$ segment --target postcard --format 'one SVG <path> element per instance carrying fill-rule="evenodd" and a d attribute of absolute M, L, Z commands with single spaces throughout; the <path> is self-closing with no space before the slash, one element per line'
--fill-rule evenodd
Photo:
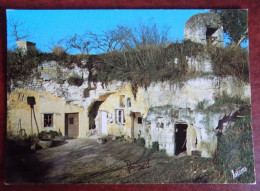
<path fill-rule="evenodd" d="M 225 184 L 230 183 L 255 184 L 255 178 L 251 115 L 251 91 L 249 79 L 249 70 L 248 27 L 247 10 L 240 9 L 198 10 L 130 10 L 7 10 L 8 51 L 7 58 L 7 140 L 5 180 L 6 184 L 29 184 L 33 183 L 48 184 L 156 184 L 195 183 Z"/>

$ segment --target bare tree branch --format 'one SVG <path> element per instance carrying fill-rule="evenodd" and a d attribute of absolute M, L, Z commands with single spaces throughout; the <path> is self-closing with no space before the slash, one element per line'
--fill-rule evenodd
<path fill-rule="evenodd" d="M 20 41 L 28 38 L 32 35 L 27 31 L 25 31 L 24 27 L 24 23 L 20 21 L 16 20 L 12 18 L 10 18 L 9 24 L 11 32 L 11 38 L 12 38 L 16 41 Z"/>

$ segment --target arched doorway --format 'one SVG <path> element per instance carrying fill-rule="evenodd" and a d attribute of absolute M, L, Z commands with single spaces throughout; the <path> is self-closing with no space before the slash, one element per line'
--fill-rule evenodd
<path fill-rule="evenodd" d="M 95 119 L 98 113 L 98 112 L 100 105 L 104 102 L 102 101 L 96 101 L 93 105 L 89 111 L 89 117 L 88 115 L 89 119 L 89 130 L 93 130 L 96 129 Z"/>

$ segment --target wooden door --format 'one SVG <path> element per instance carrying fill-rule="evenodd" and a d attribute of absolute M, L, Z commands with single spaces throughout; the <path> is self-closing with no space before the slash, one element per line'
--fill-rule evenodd
<path fill-rule="evenodd" d="M 79 133 L 79 126 L 78 113 L 73 113 L 69 114 L 65 114 L 65 132 L 66 136 L 68 136 L 70 138 L 77 138 Z"/>

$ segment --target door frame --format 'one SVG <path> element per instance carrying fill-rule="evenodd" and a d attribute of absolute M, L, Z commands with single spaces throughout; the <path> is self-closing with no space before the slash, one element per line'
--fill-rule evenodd
<path fill-rule="evenodd" d="M 79 112 L 75 112 L 71 113 L 65 113 L 65 136 L 68 136 L 69 138 L 68 131 L 68 115 L 71 114 L 77 114 L 77 118 L 78 124 L 77 126 L 78 132 L 77 138 L 79 135 Z"/>
<path fill-rule="evenodd" d="M 107 134 L 108 133 L 107 122 L 108 121 L 107 112 L 106 110 L 99 110 L 100 114 L 100 125 L 101 129 L 100 127 L 100 133 L 103 134 Z M 106 133 L 103 133 L 103 122 L 102 121 L 103 117 L 103 113 L 106 113 Z"/>

